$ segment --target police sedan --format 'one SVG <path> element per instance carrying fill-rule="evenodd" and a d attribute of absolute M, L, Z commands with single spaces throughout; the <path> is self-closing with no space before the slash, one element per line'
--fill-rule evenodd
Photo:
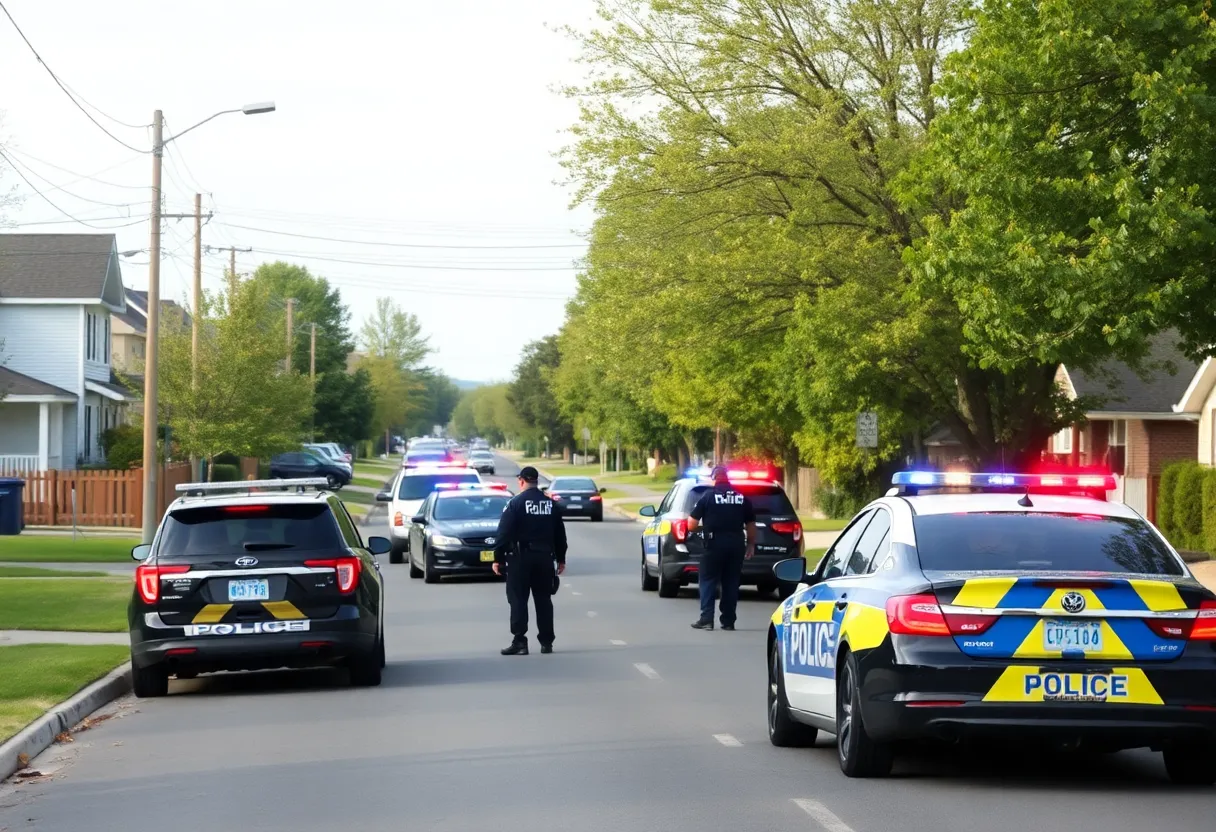
<path fill-rule="evenodd" d="M 884 776 L 892 769 L 896 741 L 928 737 L 953 741 L 978 736 L 991 741 L 1038 740 L 1057 747 L 1112 751 L 1143 746 L 1161 752 L 1168 775 L 1177 783 L 1209 785 L 1216 781 L 1216 595 L 1202 586 L 1160 533 L 1132 509 L 1104 498 L 1115 482 L 1107 476 L 904 472 L 894 477 L 895 489 L 860 512 L 809 574 L 804 559 L 791 559 L 775 566 L 777 576 L 802 582 L 774 613 L 768 633 L 770 741 L 777 746 L 810 745 L 820 729 L 837 735 L 839 764 L 848 777 Z"/>
<path fill-rule="evenodd" d="M 503 483 L 441 483 L 424 501 L 417 514 L 410 519 L 409 572 L 411 578 L 422 578 L 427 583 L 437 583 L 442 576 L 469 575 L 492 575 L 498 523 L 511 497 Z"/>

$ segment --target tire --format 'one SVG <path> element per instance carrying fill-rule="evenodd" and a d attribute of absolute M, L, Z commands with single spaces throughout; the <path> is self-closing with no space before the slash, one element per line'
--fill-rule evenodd
<path fill-rule="evenodd" d="M 597 523 L 603 521 L 603 514 L 601 510 L 600 512 L 596 513 L 591 516 L 591 522 L 595 522 Z"/>
<path fill-rule="evenodd" d="M 337 490 L 338 486 L 338 481 L 336 477 L 331 474 L 327 474 L 326 477 L 327 488 L 331 490 Z"/>
<path fill-rule="evenodd" d="M 1213 755 L 1213 748 L 1209 746 L 1193 745 L 1166 747 L 1163 753 L 1163 761 L 1170 780 L 1177 785 L 1202 786 L 1212 786 L 1216 781 L 1216 759 Z"/>
<path fill-rule="evenodd" d="M 404 548 L 393 542 L 389 555 L 389 560 L 390 564 L 401 564 L 405 562 L 405 555 Z"/>
<path fill-rule="evenodd" d="M 663 571 L 661 559 L 658 568 L 657 589 L 659 596 L 663 598 L 676 598 L 682 585 L 678 582 L 667 579 Z"/>
<path fill-rule="evenodd" d="M 778 582 L 777 594 L 778 600 L 783 601 L 792 596 L 797 589 L 798 584 L 787 582 Z"/>
<path fill-rule="evenodd" d="M 425 583 L 430 584 L 435 584 L 439 582 L 440 576 L 430 568 L 430 557 L 428 552 L 423 549 L 422 558 L 424 563 L 423 570 L 423 578 Z"/>
<path fill-rule="evenodd" d="M 890 774 L 895 759 L 891 745 L 874 741 L 866 732 L 860 706 L 859 672 L 854 654 L 850 653 L 839 667 L 837 685 L 837 740 L 839 764 L 843 773 L 850 778 L 863 778 L 884 777 Z"/>
<path fill-rule="evenodd" d="M 157 664 L 141 668 L 133 664 L 132 677 L 132 686 L 135 696 L 139 698 L 153 698 L 167 696 L 169 675 L 166 666 Z"/>
<path fill-rule="evenodd" d="M 347 662 L 352 686 L 359 687 L 374 687 L 380 685 L 382 676 L 381 654 L 383 650 L 382 639 L 377 639 L 377 646 L 368 652 L 351 656 Z"/>
<path fill-rule="evenodd" d="M 409 568 L 409 577 L 412 579 L 422 579 L 424 575 L 424 571 L 416 566 L 411 555 L 408 560 Z"/>
<path fill-rule="evenodd" d="M 763 595 L 770 595 L 778 590 L 778 584 L 774 581 L 764 581 L 757 584 L 757 592 Z"/>
<path fill-rule="evenodd" d="M 777 747 L 810 747 L 815 743 L 818 733 L 816 728 L 797 722 L 790 716 L 778 641 L 774 639 L 769 651 L 769 686 L 767 698 L 767 718 L 770 743 Z"/>
<path fill-rule="evenodd" d="M 377 650 L 380 666 L 382 668 L 386 667 L 386 655 L 383 635 L 382 633 L 378 643 L 378 648 Z"/>
<path fill-rule="evenodd" d="M 645 556 L 643 554 L 641 569 L 641 587 L 643 591 L 653 592 L 657 590 L 659 586 L 658 578 L 649 574 L 646 568 Z"/>

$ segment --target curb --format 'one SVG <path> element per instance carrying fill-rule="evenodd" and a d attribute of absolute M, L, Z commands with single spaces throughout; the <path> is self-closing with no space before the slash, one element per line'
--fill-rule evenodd
<path fill-rule="evenodd" d="M 608 509 L 612 511 L 619 516 L 632 521 L 638 524 L 645 525 L 649 523 L 649 519 L 640 516 L 635 513 L 628 512 L 615 506 L 608 506 Z"/>
<path fill-rule="evenodd" d="M 131 690 L 131 667 L 128 661 L 101 679 L 89 685 L 64 702 L 56 706 L 8 740 L 0 744 L 0 780 L 6 779 L 15 772 L 25 767 L 20 761 L 20 755 L 26 755 L 30 764 L 42 752 L 53 744 L 59 734 L 72 728 L 96 710 Z"/>

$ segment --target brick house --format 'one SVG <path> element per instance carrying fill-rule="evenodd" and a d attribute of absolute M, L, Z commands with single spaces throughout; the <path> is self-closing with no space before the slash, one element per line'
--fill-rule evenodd
<path fill-rule="evenodd" d="M 1057 382 L 1070 398 L 1095 397 L 1103 403 L 1085 413 L 1086 422 L 1062 430 L 1049 440 L 1046 457 L 1065 464 L 1102 466 L 1114 473 L 1118 486 L 1113 496 L 1155 521 L 1157 489 L 1164 466 L 1174 461 L 1197 458 L 1200 452 L 1200 424 L 1203 413 L 1210 425 L 1216 404 L 1213 388 L 1216 372 L 1209 359 L 1201 364 L 1183 355 L 1176 346 L 1176 338 L 1166 333 L 1153 339 L 1142 375 L 1121 362 L 1107 362 L 1090 373 L 1061 366 L 1057 369 Z M 1205 446 L 1211 456 L 1211 436 Z"/>

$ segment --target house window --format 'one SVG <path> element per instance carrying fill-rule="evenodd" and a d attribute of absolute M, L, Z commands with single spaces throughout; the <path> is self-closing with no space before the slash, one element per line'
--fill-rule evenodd
<path fill-rule="evenodd" d="M 110 364 L 110 359 L 112 347 L 111 342 L 111 327 L 110 318 L 108 315 L 104 317 L 104 349 L 102 359 L 103 363 Z"/>
<path fill-rule="evenodd" d="M 86 331 L 85 335 L 86 357 L 87 360 L 93 360 L 94 354 L 94 316 L 90 313 L 86 313 Z"/>
<path fill-rule="evenodd" d="M 1072 426 L 1063 429 L 1057 433 L 1052 438 L 1052 454 L 1072 454 Z"/>
<path fill-rule="evenodd" d="M 1108 444 L 1113 447 L 1126 447 L 1126 435 L 1127 425 L 1126 420 L 1113 420 L 1109 424 Z"/>
<path fill-rule="evenodd" d="M 1108 436 L 1107 467 L 1112 473 L 1123 474 L 1125 470 L 1127 437 L 1127 420 L 1113 420 L 1109 423 Z"/>

